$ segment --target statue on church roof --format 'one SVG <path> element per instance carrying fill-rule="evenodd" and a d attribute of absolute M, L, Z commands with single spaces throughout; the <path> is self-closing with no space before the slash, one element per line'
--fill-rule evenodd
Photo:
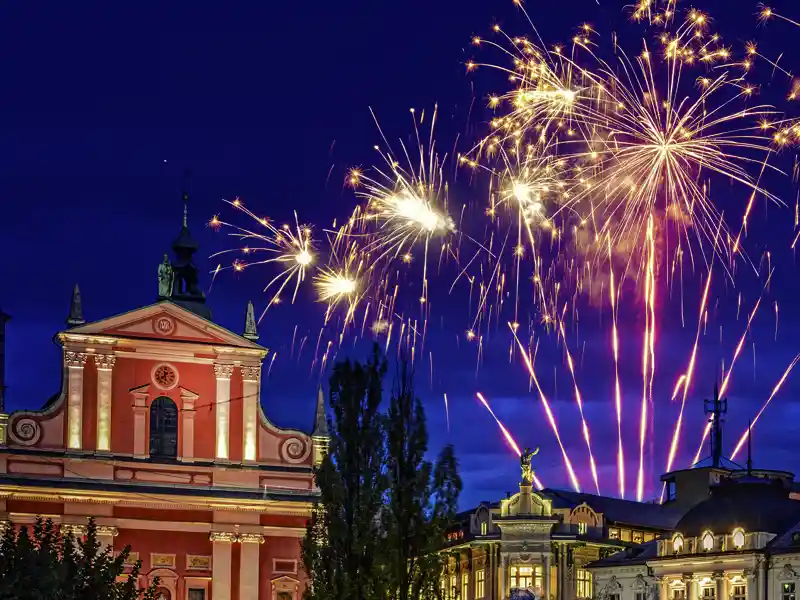
<path fill-rule="evenodd" d="M 172 295 L 174 275 L 173 269 L 167 254 L 164 254 L 164 259 L 158 268 L 158 294 L 159 298 L 168 298 Z"/>
<path fill-rule="evenodd" d="M 520 463 L 522 474 L 522 483 L 526 485 L 532 485 L 534 472 L 531 466 L 532 457 L 538 454 L 539 450 L 538 446 L 531 452 L 530 448 L 526 447 L 520 457 Z"/>

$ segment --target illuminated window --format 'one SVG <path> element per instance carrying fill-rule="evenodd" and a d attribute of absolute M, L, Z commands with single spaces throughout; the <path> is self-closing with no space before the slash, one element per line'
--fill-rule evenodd
<path fill-rule="evenodd" d="M 684 547 L 684 539 L 680 534 L 676 534 L 673 538 L 672 543 L 673 552 L 678 553 L 682 551 Z"/>
<path fill-rule="evenodd" d="M 609 527 L 608 531 L 608 535 L 609 539 L 619 539 L 620 537 L 620 532 L 618 528 L 613 528 Z"/>
<path fill-rule="evenodd" d="M 581 522 L 577 524 L 578 535 L 579 534 L 586 534 L 588 530 L 588 526 L 587 523 Z"/>
<path fill-rule="evenodd" d="M 714 536 L 710 531 L 706 531 L 703 535 L 701 539 L 702 547 L 703 551 L 710 551 L 714 549 Z"/>
<path fill-rule="evenodd" d="M 795 600 L 796 596 L 795 595 L 795 582 L 786 582 L 782 584 L 782 589 L 781 600 Z"/>
<path fill-rule="evenodd" d="M 476 572 L 475 587 L 475 598 L 480 599 L 484 597 L 485 591 L 485 572 L 482 568 Z"/>
<path fill-rule="evenodd" d="M 487 535 L 488 531 L 488 524 L 485 520 L 480 523 L 480 531 L 481 535 Z"/>
<path fill-rule="evenodd" d="M 456 576 L 452 575 L 450 578 L 449 596 L 451 598 L 455 598 L 457 590 L 457 585 Z"/>
<path fill-rule="evenodd" d="M 535 589 L 542 589 L 542 565 L 520 565 L 518 566 L 512 566 L 510 570 L 511 588 Z"/>
<path fill-rule="evenodd" d="M 707 586 L 702 588 L 702 592 L 701 599 L 704 600 L 716 600 L 716 586 Z"/>
<path fill-rule="evenodd" d="M 178 425 L 178 412 L 175 404 L 170 398 L 164 396 L 156 398 L 151 404 L 150 411 L 150 443 L 149 448 L 150 456 L 173 458 L 177 457 Z"/>
<path fill-rule="evenodd" d="M 461 600 L 467 600 L 469 596 L 469 576 L 468 572 L 462 572 L 461 579 L 462 577 L 462 587 Z"/>
<path fill-rule="evenodd" d="M 732 536 L 732 540 L 734 548 L 739 549 L 743 548 L 745 541 L 745 536 L 744 532 L 740 527 L 733 532 Z"/>
<path fill-rule="evenodd" d="M 632 537 L 631 534 L 631 530 L 625 529 L 621 529 L 620 532 L 620 539 L 623 541 L 627 542 L 631 542 Z"/>
<path fill-rule="evenodd" d="M 645 532 L 643 537 L 644 541 L 645 542 L 649 542 L 655 539 L 655 535 L 653 533 Z"/>
<path fill-rule="evenodd" d="M 732 600 L 746 600 L 746 585 L 742 584 L 737 584 L 733 586 Z"/>
<path fill-rule="evenodd" d="M 640 544 L 644 541 L 643 538 L 643 532 L 639 531 L 634 531 L 632 534 L 632 542 L 635 543 Z"/>
<path fill-rule="evenodd" d="M 448 598 L 449 596 L 447 588 L 447 580 L 444 576 L 441 580 L 441 597 L 444 599 Z"/>
<path fill-rule="evenodd" d="M 576 569 L 576 592 L 577 598 L 592 598 L 592 577 L 590 572 L 584 569 Z"/>

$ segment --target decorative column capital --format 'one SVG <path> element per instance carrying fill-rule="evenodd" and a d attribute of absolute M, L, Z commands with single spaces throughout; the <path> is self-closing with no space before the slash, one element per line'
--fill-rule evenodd
<path fill-rule="evenodd" d="M 257 382 L 260 380 L 261 370 L 261 366 L 242 365 L 241 368 L 242 376 L 244 381 L 253 381 Z"/>
<path fill-rule="evenodd" d="M 115 526 L 109 526 L 101 525 L 97 527 L 97 532 L 98 536 L 106 536 L 117 537 L 119 534 L 119 529 Z"/>
<path fill-rule="evenodd" d="M 265 540 L 263 535 L 255 533 L 240 533 L 237 540 L 241 543 L 250 543 L 263 544 Z"/>
<path fill-rule="evenodd" d="M 116 356 L 112 354 L 95 354 L 94 357 L 95 363 L 99 371 L 100 370 L 110 370 L 114 367 L 116 360 Z"/>
<path fill-rule="evenodd" d="M 63 524 L 59 527 L 63 535 L 72 535 L 76 537 L 81 537 L 85 536 L 88 532 L 88 526 L 81 524 Z"/>
<path fill-rule="evenodd" d="M 211 532 L 209 537 L 210 541 L 217 543 L 218 542 L 223 542 L 232 543 L 236 541 L 238 537 L 236 533 L 232 532 Z"/>
<path fill-rule="evenodd" d="M 724 579 L 725 579 L 725 573 L 721 571 L 716 571 L 712 573 L 712 578 L 713 580 L 718 582 Z"/>
<path fill-rule="evenodd" d="M 86 362 L 87 358 L 87 354 L 82 352 L 66 351 L 65 354 L 65 362 L 68 367 L 76 367 L 83 368 Z"/>
<path fill-rule="evenodd" d="M 214 369 L 215 375 L 217 379 L 230 379 L 232 375 L 234 366 L 229 364 L 214 364 Z"/>

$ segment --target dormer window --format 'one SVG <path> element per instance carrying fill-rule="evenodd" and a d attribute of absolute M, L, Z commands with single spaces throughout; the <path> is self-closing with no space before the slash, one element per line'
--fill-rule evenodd
<path fill-rule="evenodd" d="M 577 524 L 577 528 L 578 534 L 584 535 L 587 534 L 588 530 L 588 524 L 584 522 L 580 522 Z"/>
<path fill-rule="evenodd" d="M 481 521 L 480 526 L 480 534 L 483 536 L 487 535 L 488 531 L 488 523 L 485 521 Z"/>
<path fill-rule="evenodd" d="M 672 540 L 672 549 L 674 553 L 679 553 L 683 550 L 684 546 L 684 538 L 680 533 L 676 533 Z"/>
<path fill-rule="evenodd" d="M 745 543 L 745 536 L 744 531 L 740 528 L 738 528 L 733 531 L 732 538 L 733 547 L 738 550 L 743 548 Z"/>
<path fill-rule="evenodd" d="M 714 550 L 714 536 L 712 532 L 706 531 L 701 538 L 701 546 L 703 551 L 708 552 Z"/>

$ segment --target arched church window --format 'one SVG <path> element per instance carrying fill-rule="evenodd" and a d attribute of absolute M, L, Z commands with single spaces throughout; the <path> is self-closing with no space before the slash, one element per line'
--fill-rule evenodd
<path fill-rule="evenodd" d="M 163 396 L 157 398 L 151 403 L 150 412 L 150 438 L 149 451 L 151 457 L 164 457 L 173 458 L 177 457 L 178 425 L 178 413 L 176 405 L 170 398 Z"/>
<path fill-rule="evenodd" d="M 701 540 L 702 546 L 703 551 L 712 551 L 714 548 L 714 536 L 709 530 L 703 533 Z"/>
<path fill-rule="evenodd" d="M 156 589 L 156 600 L 171 600 L 171 595 L 169 591 L 165 588 L 160 587 Z"/>

